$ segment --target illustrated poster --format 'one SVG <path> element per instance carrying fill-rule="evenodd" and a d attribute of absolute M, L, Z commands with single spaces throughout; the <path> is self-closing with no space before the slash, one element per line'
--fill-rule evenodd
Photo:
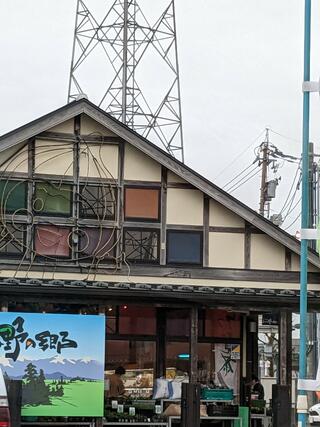
<path fill-rule="evenodd" d="M 79 416 L 98 417 L 103 416 L 104 382 L 105 316 L 20 313 L 0 312 L 0 367 L 5 375 L 13 379 L 22 380 L 22 416 Z"/>

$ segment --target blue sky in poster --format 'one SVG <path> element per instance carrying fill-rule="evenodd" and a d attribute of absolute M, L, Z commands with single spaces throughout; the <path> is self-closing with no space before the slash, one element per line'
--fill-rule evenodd
<path fill-rule="evenodd" d="M 24 319 L 23 332 L 28 332 L 28 338 L 32 339 L 36 344 L 34 349 L 31 345 L 26 349 L 26 343 L 27 339 L 20 343 L 20 349 L 19 360 L 25 357 L 33 360 L 44 359 L 57 356 L 68 359 L 86 359 L 84 360 L 94 359 L 100 362 L 104 361 L 105 323 L 105 316 L 77 315 L 45 314 L 0 312 L 0 325 L 8 324 L 12 325 L 12 322 L 19 316 Z M 45 331 L 50 331 L 51 334 L 58 334 L 61 341 L 61 337 L 59 334 L 62 331 L 68 331 L 67 339 L 74 340 L 77 344 L 77 348 L 62 348 L 60 354 L 54 349 L 47 348 L 44 352 L 39 346 L 39 340 L 35 340 L 35 335 Z M 4 342 L 2 337 L 0 337 L 0 358 L 5 357 Z M 13 339 L 12 346 L 12 350 L 16 346 Z"/>

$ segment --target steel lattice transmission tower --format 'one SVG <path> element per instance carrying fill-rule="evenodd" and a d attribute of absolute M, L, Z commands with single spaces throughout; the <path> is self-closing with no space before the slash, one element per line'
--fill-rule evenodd
<path fill-rule="evenodd" d="M 183 141 L 179 75 L 174 0 L 164 0 L 165 6 L 159 18 L 152 26 L 141 8 L 141 0 L 113 0 L 102 20 L 98 21 L 90 11 L 83 0 L 77 0 L 77 7 L 72 59 L 69 83 L 68 102 L 76 99 L 79 94 L 86 93 L 92 101 L 89 85 L 95 85 L 95 71 L 103 64 L 108 67 L 99 86 L 99 94 L 94 102 L 103 109 L 147 138 L 166 149 L 170 154 L 183 161 Z M 144 88 L 144 70 L 149 72 L 149 89 Z M 150 69 L 156 61 L 159 66 L 150 79 Z M 91 70 L 90 75 L 84 71 L 91 60 Z M 100 56 L 98 60 L 97 50 Z"/>

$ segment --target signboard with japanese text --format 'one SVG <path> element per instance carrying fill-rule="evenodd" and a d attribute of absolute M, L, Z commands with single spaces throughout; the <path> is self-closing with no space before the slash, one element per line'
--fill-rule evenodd
<path fill-rule="evenodd" d="M 22 380 L 22 416 L 79 416 L 98 417 L 103 416 L 104 378 L 105 320 L 105 316 L 82 315 L 45 314 L 0 312 L 0 367 L 5 375 L 13 379 Z"/>

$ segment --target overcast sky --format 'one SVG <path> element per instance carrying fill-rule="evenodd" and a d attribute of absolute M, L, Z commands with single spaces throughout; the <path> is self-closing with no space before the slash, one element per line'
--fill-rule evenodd
<path fill-rule="evenodd" d="M 256 139 L 266 126 L 286 137 L 271 133 L 271 141 L 285 153 L 300 156 L 301 147 L 303 36 L 303 24 L 304 0 L 176 0 L 176 6 L 186 163 L 210 179 L 222 186 L 254 160 L 254 149 L 263 139 Z M 7 132 L 66 103 L 76 5 L 76 0 L 0 0 L 0 81 L 1 111 L 0 134 Z M 313 42 L 312 80 L 318 80 L 320 72 L 319 52 L 320 48 L 319 15 L 318 2 L 314 2 Z M 282 180 L 278 189 L 277 200 L 271 205 L 274 211 L 280 210 L 292 181 L 297 165 L 285 166 L 279 170 Z M 257 209 L 259 194 L 259 175 L 232 194 Z M 320 103 L 318 94 L 312 94 L 312 113 L 311 140 L 315 142 L 316 151 L 320 152 L 319 136 L 320 126 Z M 289 225 L 297 215 L 296 210 L 288 216 L 284 227 Z M 99 7 L 107 8 L 112 0 L 99 0 Z M 96 7 L 97 0 L 85 0 L 88 6 Z M 156 0 L 140 0 L 153 5 Z M 299 221 L 292 228 L 299 229 Z M 248 147 L 242 156 L 236 157 Z M 232 166 L 226 167 L 236 158 Z"/>

